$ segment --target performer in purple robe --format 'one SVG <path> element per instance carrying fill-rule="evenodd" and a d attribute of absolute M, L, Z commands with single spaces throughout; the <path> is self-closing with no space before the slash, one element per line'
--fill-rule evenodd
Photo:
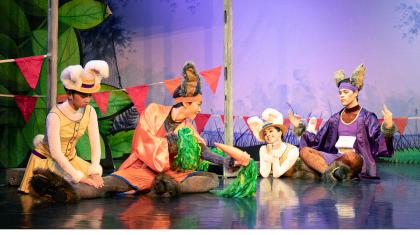
<path fill-rule="evenodd" d="M 333 182 L 360 177 L 375 178 L 380 178 L 377 176 L 375 159 L 381 156 L 391 156 L 394 151 L 392 142 L 396 127 L 392 120 L 392 114 L 388 108 L 384 105 L 382 112 L 384 117 L 384 123 L 380 124 L 375 114 L 361 107 L 358 102 L 358 95 L 363 86 L 364 75 L 366 70 L 363 65 L 359 65 L 349 79 L 345 77 L 343 70 L 336 71 L 334 76 L 339 92 L 340 101 L 344 108 L 330 117 L 317 134 L 306 131 L 305 125 L 300 122 L 300 117 L 289 111 L 289 118 L 294 127 L 294 134 L 301 136 L 300 145 L 300 157 L 307 165 L 321 174 L 324 181 Z"/>

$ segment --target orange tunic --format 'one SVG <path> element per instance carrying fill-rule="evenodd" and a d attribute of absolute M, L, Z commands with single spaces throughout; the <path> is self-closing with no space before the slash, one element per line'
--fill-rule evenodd
<path fill-rule="evenodd" d="M 174 171 L 170 169 L 171 167 L 172 160 L 169 154 L 168 145 L 164 123 L 169 114 L 172 107 L 151 103 L 146 108 L 139 118 L 135 132 L 133 137 L 131 153 L 129 157 L 125 160 L 118 170 L 110 175 L 120 178 L 137 190 L 147 190 L 151 189 L 155 176 L 159 173 L 163 172 L 167 175 L 173 177 L 176 181 L 181 182 L 187 177 L 195 172 L 190 170 L 186 171 Z M 204 142 L 190 122 L 184 121 L 182 124 L 191 128 L 194 130 L 200 142 Z"/>

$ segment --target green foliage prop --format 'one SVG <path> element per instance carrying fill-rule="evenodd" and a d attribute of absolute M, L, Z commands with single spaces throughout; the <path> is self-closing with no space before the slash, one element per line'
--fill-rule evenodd
<path fill-rule="evenodd" d="M 194 135 L 193 130 L 187 127 L 183 127 L 178 132 L 178 154 L 173 163 L 174 167 L 178 169 L 187 170 L 192 170 L 207 171 L 209 166 L 210 162 L 200 159 L 201 152 L 201 148 L 198 143 Z"/>
<path fill-rule="evenodd" d="M 232 182 L 224 189 L 220 191 L 215 192 L 218 196 L 227 197 L 243 198 L 246 197 L 254 197 L 256 192 L 256 186 L 258 174 L 258 169 L 256 164 L 252 158 L 248 165 L 242 168 L 239 173 L 236 179 Z"/>

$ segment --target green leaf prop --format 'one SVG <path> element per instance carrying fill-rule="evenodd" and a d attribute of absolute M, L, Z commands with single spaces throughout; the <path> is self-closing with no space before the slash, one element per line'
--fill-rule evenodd
<path fill-rule="evenodd" d="M 107 136 L 109 145 L 111 149 L 111 153 L 113 158 L 118 158 L 122 157 L 127 154 L 131 153 L 132 137 L 133 139 L 134 130 L 131 130 L 127 131 L 121 131 L 116 133 L 112 135 Z"/>
<path fill-rule="evenodd" d="M 1 153 L 0 160 L 1 164 L 7 167 L 17 167 L 25 158 L 28 153 L 29 149 L 26 144 L 24 138 L 21 128 L 11 127 L 5 125 L 0 126 L 2 130 L 0 133 L 0 145 Z"/>
<path fill-rule="evenodd" d="M 80 64 L 80 58 L 79 47 L 77 37 L 75 32 L 73 28 L 69 27 L 59 36 L 58 41 L 58 64 L 57 73 L 60 75 L 63 69 L 70 65 Z M 65 92 L 62 84 L 60 79 L 58 79 L 59 82 L 57 88 L 57 94 L 64 94 Z"/>
<path fill-rule="evenodd" d="M 220 191 L 214 191 L 218 196 L 227 197 L 235 197 L 239 198 L 248 197 L 254 197 L 256 192 L 256 186 L 258 174 L 257 166 L 253 159 L 251 159 L 248 165 L 242 168 L 239 173 L 236 179 L 224 189 Z"/>
<path fill-rule="evenodd" d="M 87 29 L 95 26 L 99 24 L 111 14 L 109 8 L 104 4 L 100 2 L 92 0 L 74 0 L 65 4 L 59 8 L 59 21 L 66 24 L 78 29 Z"/>
<path fill-rule="evenodd" d="M 8 36 L 4 34 L 0 33 L 0 55 L 4 57 L 2 58 L 15 58 L 17 55 L 18 49 L 15 42 Z"/>
<path fill-rule="evenodd" d="M 12 38 L 17 39 L 21 39 L 29 35 L 31 31 L 26 17 L 24 11 L 12 0 L 0 0 L 0 7 L 1 11 L 0 16 L 0 33 L 8 35 Z"/>
<path fill-rule="evenodd" d="M 85 160 L 90 160 L 91 158 L 91 151 L 89 139 L 87 131 L 78 141 L 76 145 L 76 147 L 77 155 L 81 158 Z M 101 159 L 105 159 L 106 154 L 104 142 L 102 138 L 102 136 L 100 136 L 101 154 Z"/>
<path fill-rule="evenodd" d="M 45 16 L 46 18 L 48 11 L 48 0 L 19 0 L 21 1 L 17 1 L 17 2 L 28 15 L 37 16 Z"/>
<path fill-rule="evenodd" d="M 173 164 L 175 168 L 185 170 L 194 170 L 207 171 L 209 166 L 210 162 L 200 159 L 201 152 L 201 148 L 198 143 L 194 135 L 194 131 L 187 127 L 183 127 L 178 132 L 178 142 L 177 140 L 178 148 L 178 152 L 177 156 L 174 160 Z"/>

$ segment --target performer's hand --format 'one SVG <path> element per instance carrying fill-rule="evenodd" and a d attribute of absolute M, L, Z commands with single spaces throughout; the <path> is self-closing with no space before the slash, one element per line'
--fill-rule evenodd
<path fill-rule="evenodd" d="M 99 184 L 96 183 L 92 178 L 88 177 L 83 177 L 80 181 L 80 183 L 84 183 L 85 184 L 90 185 L 96 188 L 99 188 Z"/>
<path fill-rule="evenodd" d="M 382 112 L 384 120 L 384 127 L 388 129 L 392 128 L 393 124 L 392 116 L 392 112 L 388 109 L 386 105 L 383 105 L 383 109 Z"/>
<path fill-rule="evenodd" d="M 299 115 L 294 115 L 290 109 L 288 112 L 288 114 L 289 120 L 291 124 L 295 127 L 298 127 L 301 120 L 301 116 Z"/>
<path fill-rule="evenodd" d="M 104 182 L 102 177 L 98 174 L 92 174 L 94 175 L 90 175 L 90 177 L 98 186 L 99 184 L 99 188 L 104 186 Z"/>
<path fill-rule="evenodd" d="M 226 158 L 227 164 L 227 170 L 232 173 L 237 171 L 241 166 L 241 165 L 237 163 L 237 161 L 233 158 L 229 156 L 229 157 Z"/>

